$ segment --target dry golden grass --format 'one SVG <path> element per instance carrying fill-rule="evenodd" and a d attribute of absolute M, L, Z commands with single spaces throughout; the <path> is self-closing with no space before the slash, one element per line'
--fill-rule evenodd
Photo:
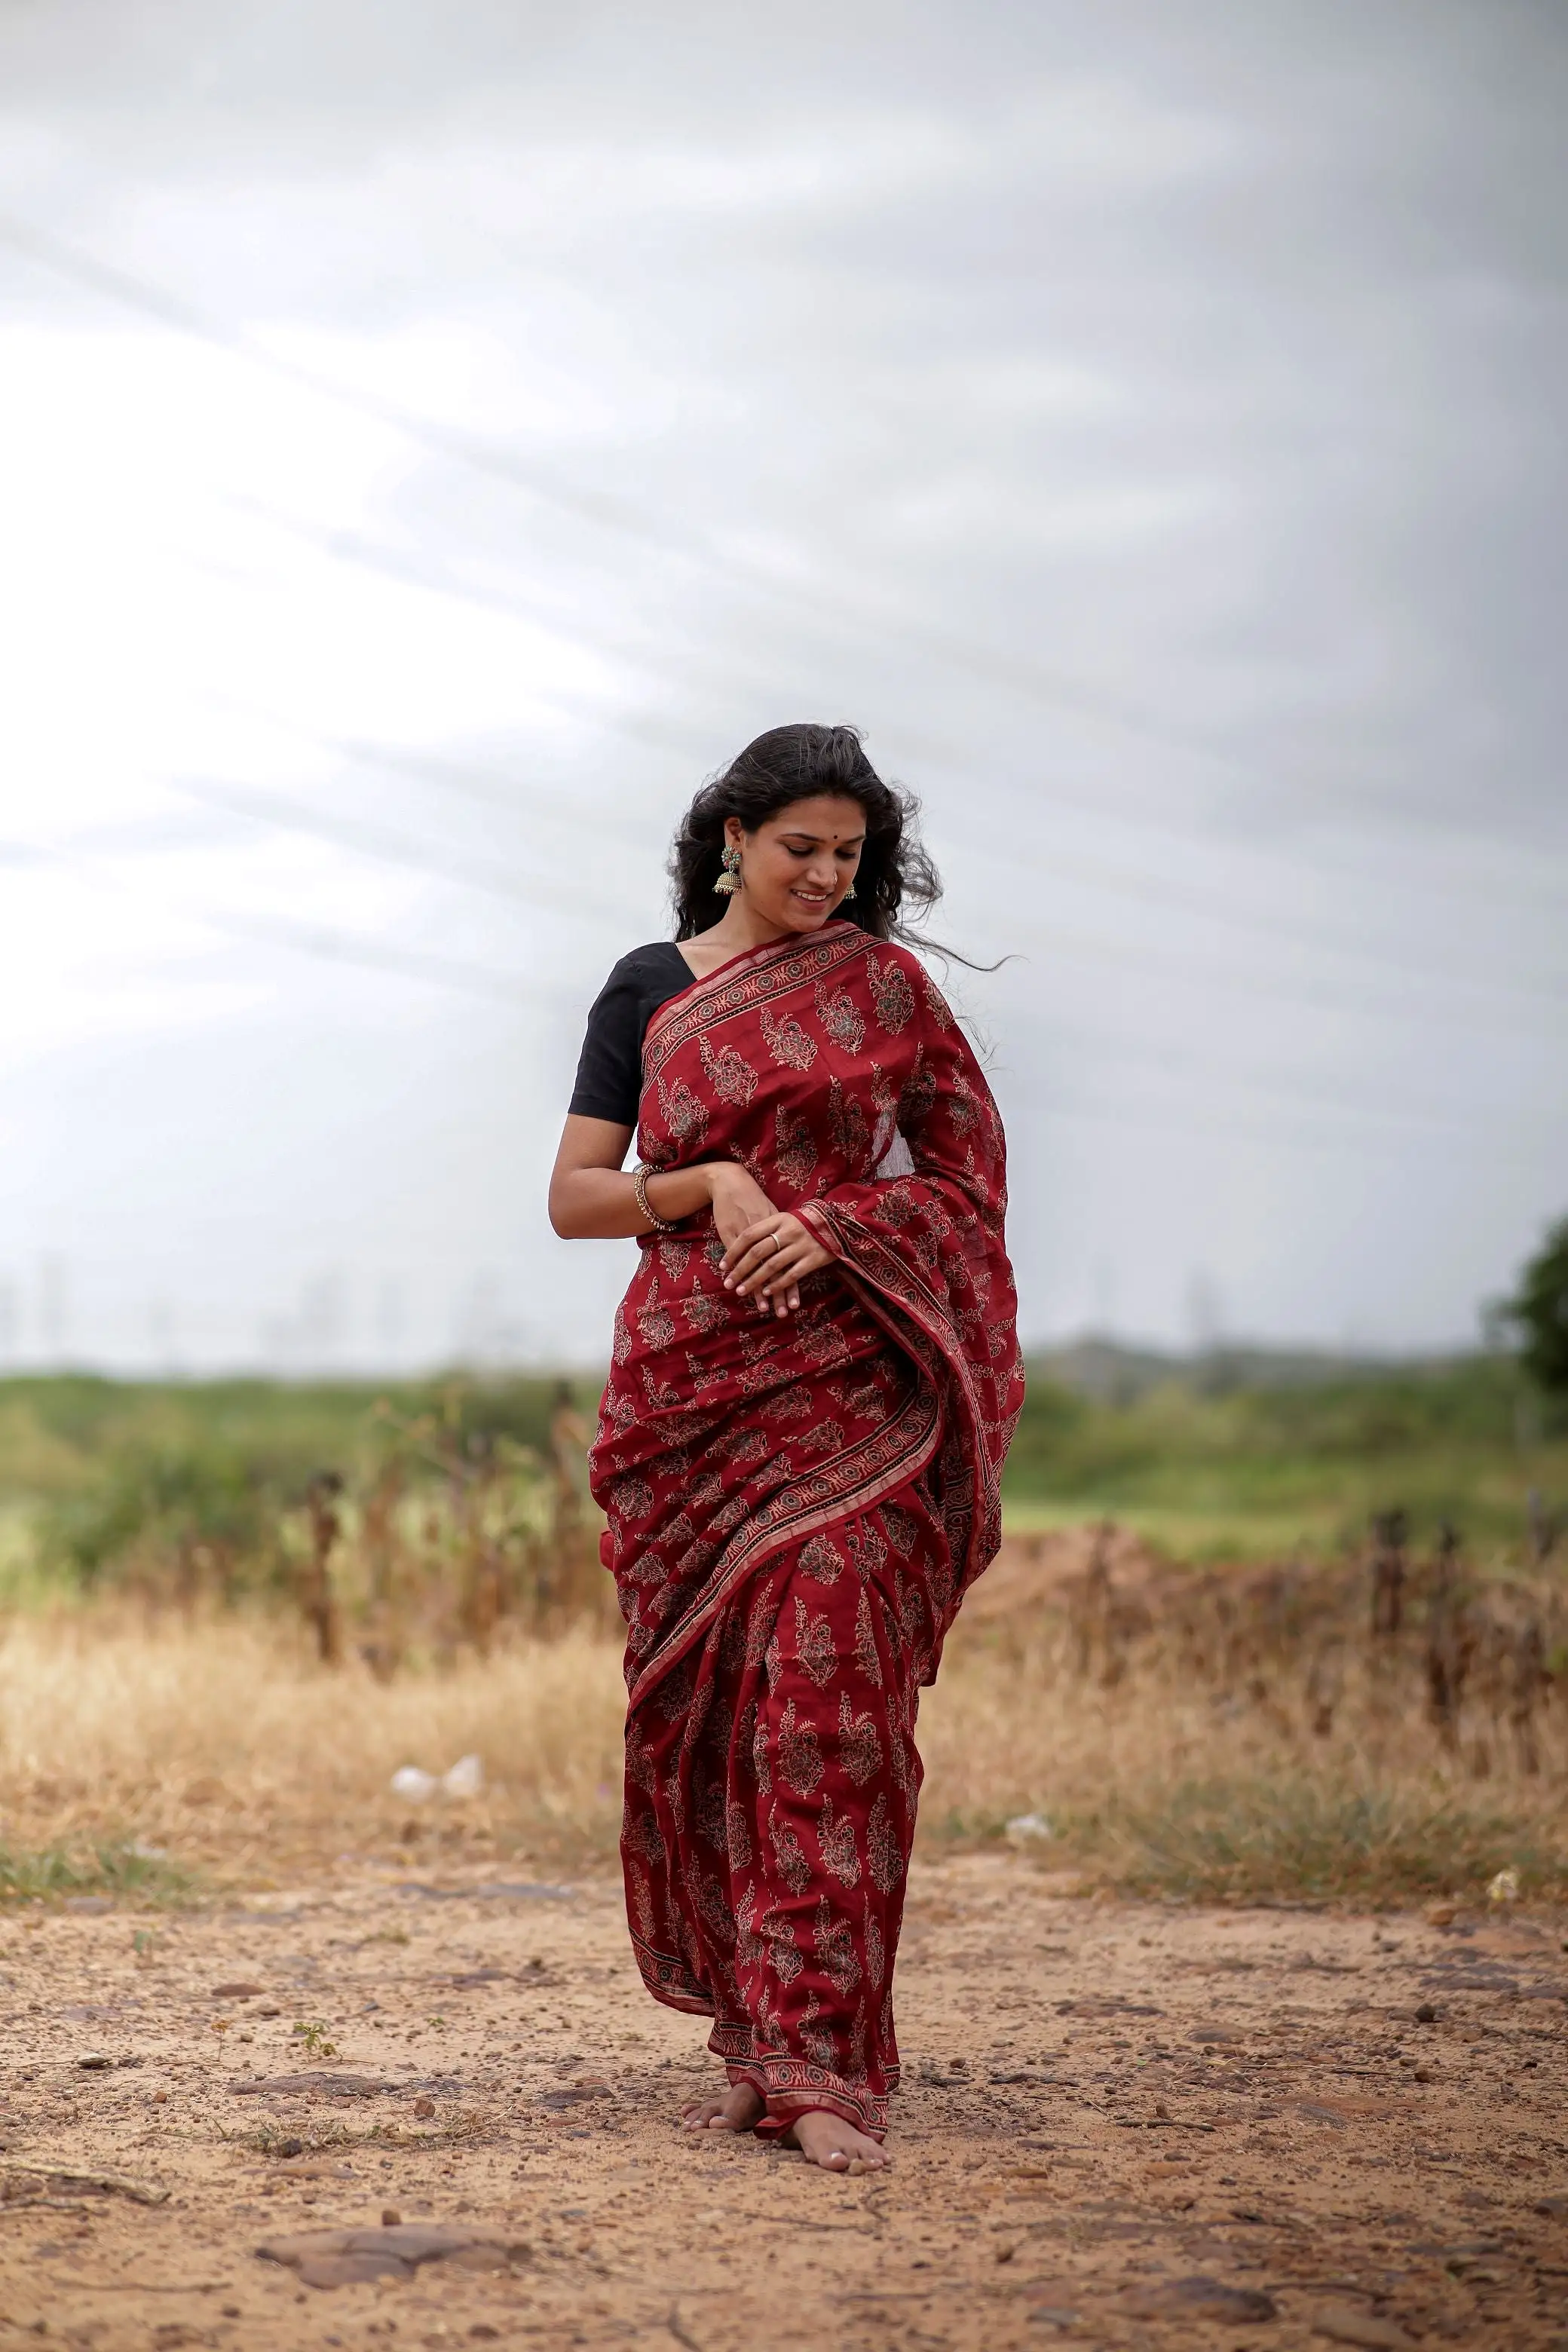
<path fill-rule="evenodd" d="M 100 1884 L 152 1893 L 184 1870 L 212 1885 L 262 1884 L 351 1855 L 433 1868 L 444 1860 L 582 1864 L 612 1856 L 618 1822 L 623 1687 L 618 1646 L 594 1630 L 507 1643 L 383 1683 L 358 1663 L 323 1668 L 298 1622 L 271 1616 L 148 1620 L 106 1607 L 12 1619 L 0 1641 L 0 1886 L 15 1893 Z M 1158 1653 L 1107 1679 L 1078 1656 L 1070 1619 L 1036 1603 L 1020 1622 L 961 1623 L 936 1687 L 922 1696 L 923 1837 L 968 1843 L 1005 1837 L 1016 1816 L 1043 1814 L 1050 1835 L 1012 1834 L 1044 1867 L 1151 1892 L 1385 1900 L 1445 1891 L 1475 1897 L 1500 1868 L 1518 1869 L 1525 1893 L 1568 1890 L 1563 1799 L 1568 1766 L 1560 1704 L 1538 1726 L 1537 1771 L 1521 1771 L 1506 1735 L 1447 1749 L 1373 1654 L 1342 1661 L 1331 1737 L 1315 1729 L 1310 1661 L 1290 1661 L 1262 1696 L 1242 1697 Z M 468 1752 L 480 1755 L 488 1783 L 480 1799 L 410 1806 L 389 1793 L 391 1774 L 407 1762 L 438 1772 Z"/>
<path fill-rule="evenodd" d="M 504 1647 L 486 1661 L 466 1653 L 455 1665 L 381 1683 L 357 1662 L 333 1671 L 315 1662 L 306 1633 L 290 1619 L 237 1616 L 152 1625 L 106 1609 L 13 1619 L 0 1644 L 0 1813 L 10 1849 L 132 1838 L 226 1880 L 259 1877 L 342 1852 L 459 1848 L 468 1853 L 608 1843 L 617 1820 L 624 1688 L 616 1647 L 592 1633 Z M 405 1763 L 440 1772 L 469 1752 L 480 1755 L 489 1786 L 478 1801 L 411 1807 L 390 1796 L 390 1776 Z"/>
<path fill-rule="evenodd" d="M 1073 1873 L 1084 1883 L 1205 1898 L 1256 1897 L 1394 1901 L 1446 1894 L 1479 1898 L 1500 1870 L 1517 1870 L 1524 1893 L 1568 1893 L 1564 1765 L 1554 1751 L 1535 1777 L 1500 1769 L 1481 1779 L 1439 1749 L 1426 1727 L 1384 1718 L 1348 1692 L 1344 1728 L 1329 1742 L 1276 1712 L 1236 1705 L 1170 1673 L 1152 1673 L 1107 1690 L 1053 1670 L 1048 1657 L 1005 1657 L 958 1641 L 921 1707 L 921 1745 L 927 1767 L 921 1821 L 925 1836 L 972 1843 L 1007 1834 L 1008 1821 L 1043 1815 L 1051 1835 L 1013 1834 L 1044 1866 Z"/>

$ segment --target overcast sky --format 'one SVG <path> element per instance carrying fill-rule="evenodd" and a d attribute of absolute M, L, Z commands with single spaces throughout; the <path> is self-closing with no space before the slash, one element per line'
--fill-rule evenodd
<path fill-rule="evenodd" d="M 1247 1336 L 1400 1349 L 1461 1342 L 1568 1194 L 1568 863 L 1565 467 L 1568 17 L 1543 0 L 1202 0 L 622 7 L 504 0 L 0 0 L 0 1362 L 415 1364 L 454 1354 L 601 1360 L 628 1250 L 552 1239 L 542 1193 L 588 1001 L 619 952 L 668 930 L 662 861 L 692 789 L 756 730 L 796 716 L 860 722 L 881 771 L 918 791 L 949 889 L 940 932 L 1000 971 L 951 979 L 985 1047 L 1013 1143 L 1013 1236 L 1027 1335 Z"/>

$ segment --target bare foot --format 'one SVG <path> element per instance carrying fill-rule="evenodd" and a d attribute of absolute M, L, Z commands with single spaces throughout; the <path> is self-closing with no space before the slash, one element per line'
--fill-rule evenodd
<path fill-rule="evenodd" d="M 798 2117 L 784 2140 L 798 2147 L 808 2161 L 830 2171 L 871 2170 L 884 2168 L 889 2161 L 882 2146 L 844 2120 L 826 2111 L 811 2111 Z"/>
<path fill-rule="evenodd" d="M 765 2111 L 764 2101 L 748 2083 L 732 2086 L 724 2099 L 707 2098 L 691 2104 L 683 2110 L 683 2119 L 689 2130 L 710 2129 L 746 2132 L 752 2130 Z"/>

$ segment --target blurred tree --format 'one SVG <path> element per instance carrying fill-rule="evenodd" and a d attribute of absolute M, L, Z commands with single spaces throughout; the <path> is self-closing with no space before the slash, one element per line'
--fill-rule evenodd
<path fill-rule="evenodd" d="M 1568 1219 L 1566 1215 L 1549 1231 L 1540 1250 L 1523 1269 L 1519 1288 L 1505 1308 L 1507 1321 L 1521 1334 L 1521 1358 L 1526 1369 L 1540 1385 L 1551 1393 L 1568 1394 Z"/>

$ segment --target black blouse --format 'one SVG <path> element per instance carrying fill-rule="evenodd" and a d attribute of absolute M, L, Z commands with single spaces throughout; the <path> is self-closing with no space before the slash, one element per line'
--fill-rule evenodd
<path fill-rule="evenodd" d="M 693 983 L 696 976 L 674 942 L 662 941 L 642 946 L 617 961 L 590 1012 L 569 1111 L 635 1128 L 637 1123 L 642 1080 L 642 1047 L 648 1022 L 658 1006 Z"/>

